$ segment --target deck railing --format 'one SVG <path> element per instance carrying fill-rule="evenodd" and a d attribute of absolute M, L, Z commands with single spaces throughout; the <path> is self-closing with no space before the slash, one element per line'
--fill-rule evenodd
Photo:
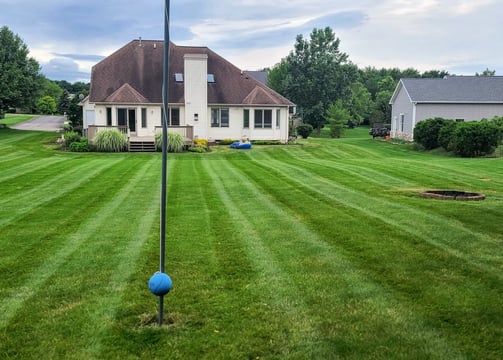
<path fill-rule="evenodd" d="M 104 130 L 116 129 L 127 136 L 128 139 L 130 139 L 131 135 L 127 126 L 109 126 L 93 125 L 89 125 L 87 129 L 84 129 L 83 134 L 85 136 L 88 138 L 90 143 L 92 143 L 97 133 Z M 168 132 L 175 132 L 180 134 L 184 139 L 186 144 L 192 144 L 194 138 L 193 133 L 193 126 L 168 126 Z M 155 133 L 162 133 L 162 126 L 155 126 Z M 135 138 L 139 138 L 136 135 Z"/>
<path fill-rule="evenodd" d="M 192 143 L 194 138 L 193 133 L 193 126 L 168 126 L 168 127 L 167 131 L 177 133 L 181 135 L 184 139 L 186 143 Z M 162 126 L 156 126 L 155 129 L 155 133 L 162 133 Z"/>
<path fill-rule="evenodd" d="M 109 126 L 93 125 L 89 125 L 87 129 L 84 130 L 84 134 L 82 134 L 88 138 L 90 142 L 92 142 L 96 136 L 97 133 L 101 131 L 106 130 L 116 129 L 120 131 L 122 133 L 129 137 L 128 131 L 128 127 L 124 125 L 122 126 Z"/>

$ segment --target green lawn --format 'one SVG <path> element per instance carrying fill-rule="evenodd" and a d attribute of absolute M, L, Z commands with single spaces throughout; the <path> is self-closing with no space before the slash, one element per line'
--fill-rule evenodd
<path fill-rule="evenodd" d="M 5 359 L 371 359 L 501 359 L 503 355 L 503 158 L 464 159 L 411 151 L 411 146 L 371 140 L 365 129 L 349 130 L 345 139 L 309 139 L 292 146 L 256 146 L 248 152 L 215 146 L 209 154 L 169 154 L 166 270 L 173 280 L 173 291 L 165 297 L 165 325 L 162 329 L 155 325 L 158 301 L 148 290 L 148 279 L 158 269 L 160 154 L 82 154 L 57 152 L 50 144 L 58 134 L 0 130 L 0 358 Z M 428 189 L 450 189 L 485 192 L 487 199 L 479 202 L 442 201 L 418 198 L 418 192 Z"/>
<path fill-rule="evenodd" d="M 36 116 L 36 115 L 16 114 L 5 114 L 5 118 L 4 119 L 0 119 L 0 124 L 4 124 L 8 126 L 12 126 L 30 119 Z"/>

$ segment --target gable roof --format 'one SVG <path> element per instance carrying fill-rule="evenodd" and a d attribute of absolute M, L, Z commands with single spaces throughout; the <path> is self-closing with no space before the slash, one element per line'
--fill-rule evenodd
<path fill-rule="evenodd" d="M 92 68 L 89 101 L 93 103 L 104 103 L 127 99 L 134 103 L 162 103 L 163 62 L 164 52 L 164 42 L 152 40 L 133 40 L 97 64 Z M 184 73 L 184 54 L 207 54 L 208 61 L 207 65 L 209 74 L 214 74 L 215 83 L 208 83 L 208 104 L 247 105 L 272 105 L 294 106 L 292 102 L 252 77 L 248 75 L 207 47 L 196 47 L 180 46 L 170 43 L 170 50 L 169 71 L 170 75 L 169 88 L 169 103 L 184 104 L 184 82 L 176 82 L 174 73 Z"/>
<path fill-rule="evenodd" d="M 400 89 L 404 88 L 412 102 L 419 103 L 503 103 L 503 76 L 493 76 L 489 77 L 481 76 L 451 76 L 440 79 L 437 78 L 433 79 L 409 78 L 401 79 L 390 101 L 392 105 Z"/>
<path fill-rule="evenodd" d="M 104 102 L 123 103 L 146 103 L 149 101 L 131 86 L 127 82 L 109 96 L 107 98 Z"/>

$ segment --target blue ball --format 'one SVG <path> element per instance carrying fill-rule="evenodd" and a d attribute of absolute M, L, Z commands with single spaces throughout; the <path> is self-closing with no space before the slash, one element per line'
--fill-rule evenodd
<path fill-rule="evenodd" d="M 149 283 L 149 288 L 152 293 L 157 296 L 161 296 L 165 295 L 171 290 L 172 286 L 172 280 L 167 274 L 159 272 L 157 272 L 150 278 Z"/>

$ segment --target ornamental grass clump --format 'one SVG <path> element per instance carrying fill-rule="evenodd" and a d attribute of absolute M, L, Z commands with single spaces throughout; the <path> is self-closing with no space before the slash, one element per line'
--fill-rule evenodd
<path fill-rule="evenodd" d="M 168 146 L 167 151 L 170 152 L 178 153 L 183 151 L 184 145 L 185 145 L 184 140 L 181 134 L 173 132 L 168 132 Z M 162 133 L 156 133 L 155 140 L 156 151 L 161 151 L 162 149 L 162 140 L 163 138 Z"/>
<path fill-rule="evenodd" d="M 128 141 L 126 135 L 115 129 L 110 129 L 98 132 L 94 140 L 94 144 L 97 151 L 102 152 L 118 152 L 125 151 L 128 145 Z"/>

